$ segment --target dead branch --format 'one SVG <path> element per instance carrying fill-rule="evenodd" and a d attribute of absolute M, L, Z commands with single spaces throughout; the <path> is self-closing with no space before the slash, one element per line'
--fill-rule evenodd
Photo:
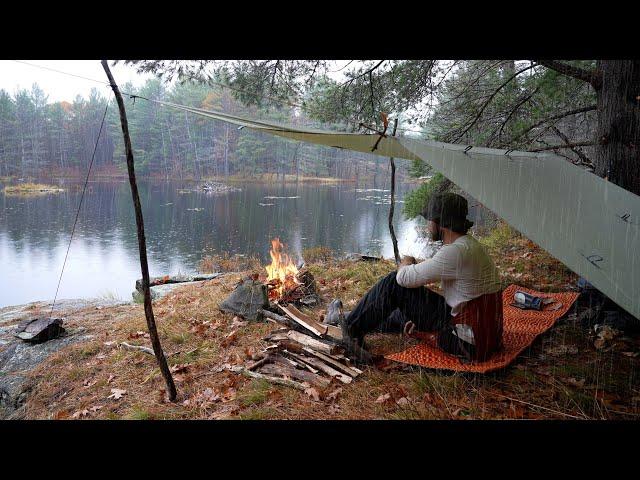
<path fill-rule="evenodd" d="M 486 108 L 491 102 L 496 95 L 507 85 L 520 74 L 535 67 L 531 65 L 516 72 L 512 75 L 496 89 L 494 91 L 484 103 L 473 120 L 455 139 L 453 143 L 457 142 L 460 139 L 475 125 L 482 115 L 482 114 Z"/>
<path fill-rule="evenodd" d="M 154 355 L 154 353 L 152 349 L 147 347 L 135 345 L 128 344 L 127 342 L 121 342 L 119 345 L 129 350 L 141 351 L 148 354 L 153 355 Z"/>
<path fill-rule="evenodd" d="M 579 108 L 560 113 L 544 119 L 532 125 L 507 141 L 505 144 L 510 144 L 524 135 L 530 131 L 546 123 L 561 119 L 569 116 L 587 112 L 592 111 L 597 109 L 597 105 L 590 105 L 588 106 Z"/>

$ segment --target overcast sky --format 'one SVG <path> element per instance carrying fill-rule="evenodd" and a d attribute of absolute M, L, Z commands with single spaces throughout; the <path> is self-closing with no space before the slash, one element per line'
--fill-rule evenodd
<path fill-rule="evenodd" d="M 14 94 L 18 88 L 30 89 L 35 82 L 49 97 L 48 102 L 56 102 L 65 100 L 71 102 L 77 95 L 88 96 L 92 88 L 96 88 L 105 96 L 110 94 L 108 86 L 87 80 L 73 77 L 23 64 L 12 60 L 0 60 L 0 89 L 5 89 L 9 94 Z M 25 62 L 104 82 L 108 81 L 99 60 L 26 60 Z M 151 74 L 138 75 L 134 69 L 120 64 L 112 68 L 110 60 L 110 66 L 116 81 L 120 86 L 130 81 L 137 86 L 142 85 L 146 79 L 151 77 Z"/>

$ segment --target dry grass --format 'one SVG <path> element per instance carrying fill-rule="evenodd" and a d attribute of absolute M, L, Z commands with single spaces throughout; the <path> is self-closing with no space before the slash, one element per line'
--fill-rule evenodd
<path fill-rule="evenodd" d="M 334 255 L 333 251 L 329 247 L 321 246 L 317 246 L 313 247 L 310 247 L 302 250 L 302 257 L 306 263 L 312 263 L 327 262 L 333 259 Z"/>
<path fill-rule="evenodd" d="M 63 192 L 65 190 L 57 186 L 35 183 L 23 183 L 15 185 L 8 185 L 4 187 L 4 193 L 7 195 L 22 195 L 20 196 L 38 195 Z"/>
<path fill-rule="evenodd" d="M 202 273 L 229 272 L 251 271 L 263 273 L 264 268 L 260 259 L 257 255 L 242 255 L 236 254 L 232 255 L 226 252 L 220 254 L 206 256 L 199 262 L 198 270 Z"/>
<path fill-rule="evenodd" d="M 179 397 L 176 403 L 166 402 L 163 382 L 153 356 L 118 348 L 119 341 L 148 345 L 148 339 L 138 333 L 146 331 L 143 309 L 139 305 L 81 312 L 66 321 L 69 328 L 86 327 L 93 340 L 65 348 L 32 373 L 33 391 L 25 406 L 25 418 L 90 418 L 113 419 L 327 419 L 456 419 L 585 418 L 630 419 L 639 418 L 640 383 L 638 360 L 612 352 L 602 354 L 593 349 L 583 331 L 568 318 L 546 334 L 504 371 L 486 375 L 454 374 L 411 367 L 393 363 L 363 368 L 366 372 L 349 385 L 333 384 L 320 393 L 319 402 L 296 390 L 250 379 L 228 372 L 215 372 L 223 363 L 248 364 L 252 355 L 264 347 L 263 337 L 278 326 L 268 323 L 239 324 L 231 315 L 221 313 L 216 305 L 232 291 L 241 274 L 232 274 L 195 286 L 182 287 L 154 304 L 159 333 L 170 365 L 174 368 Z M 348 310 L 377 279 L 395 268 L 392 262 L 349 262 L 328 261 L 310 265 L 324 299 L 343 298 Z M 398 351 L 414 341 L 395 335 L 376 334 L 366 338 L 375 353 Z M 555 357 L 547 353 L 552 346 L 574 345 L 578 353 Z M 526 270 L 539 268 L 544 252 L 522 258 Z M 108 399 L 112 388 L 125 389 L 126 393 L 120 400 Z M 508 238 L 503 244 L 490 245 L 491 251 L 510 250 Z M 526 240 L 516 237 L 513 244 L 517 249 L 526 248 Z M 545 264 L 554 264 L 547 258 Z"/>

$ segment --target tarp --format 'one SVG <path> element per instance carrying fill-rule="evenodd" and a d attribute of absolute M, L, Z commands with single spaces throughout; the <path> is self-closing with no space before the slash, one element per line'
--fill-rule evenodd
<path fill-rule="evenodd" d="M 422 159 L 512 226 L 592 284 L 635 317 L 640 318 L 640 254 L 640 197 L 554 154 L 499 150 L 423 140 L 410 137 L 385 137 L 375 134 L 343 133 L 288 126 L 164 102 L 159 103 L 247 128 L 295 140 L 350 150 L 407 159 Z M 379 139 L 377 150 L 372 149 Z"/>

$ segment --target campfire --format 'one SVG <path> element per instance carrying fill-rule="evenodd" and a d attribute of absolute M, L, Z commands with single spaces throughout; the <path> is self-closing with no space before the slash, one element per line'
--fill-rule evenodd
<path fill-rule="evenodd" d="M 284 253 L 284 245 L 280 242 L 279 238 L 275 238 L 271 241 L 272 247 L 269 253 L 272 260 L 271 264 L 266 266 L 267 276 L 266 283 L 269 289 L 269 300 L 276 301 L 282 299 L 284 295 L 296 290 L 301 283 L 298 279 L 299 270 L 292 261 L 288 254 Z"/>
<path fill-rule="evenodd" d="M 268 289 L 268 297 L 270 302 L 279 303 L 284 303 L 297 302 L 305 304 L 315 304 L 317 300 L 315 293 L 315 283 L 313 277 L 310 272 L 298 268 L 287 253 L 285 253 L 285 245 L 281 243 L 279 238 L 274 238 L 271 242 L 272 247 L 269 253 L 272 260 L 271 264 L 265 266 L 267 276 L 265 283 Z"/>

